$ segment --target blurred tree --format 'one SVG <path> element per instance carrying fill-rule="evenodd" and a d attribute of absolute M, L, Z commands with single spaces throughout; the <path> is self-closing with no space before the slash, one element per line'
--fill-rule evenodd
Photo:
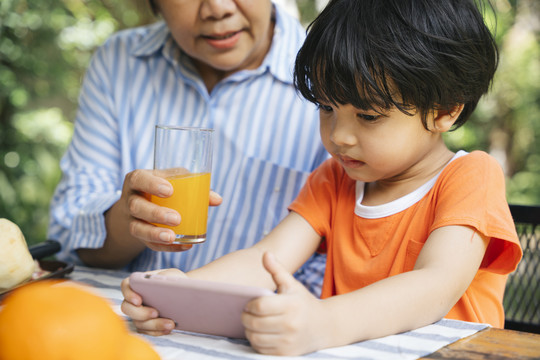
<path fill-rule="evenodd" d="M 45 240 L 50 198 L 61 175 L 58 162 L 70 139 L 81 79 L 93 51 L 111 34 L 120 29 L 146 24 L 155 20 L 144 0 L 0 0 L 0 215 L 19 224 L 30 244 Z M 511 203 L 540 204 L 540 151 L 537 144 L 540 136 L 540 45 L 538 40 L 540 28 L 540 2 L 536 0 L 493 0 L 497 14 L 497 40 L 501 50 L 501 61 L 491 94 L 481 101 L 473 119 L 464 127 L 450 134 L 446 139 L 452 149 L 482 149 L 490 152 L 499 159 L 508 176 L 508 198 Z M 297 0 L 301 22 L 306 25 L 317 15 L 326 0 Z"/>
<path fill-rule="evenodd" d="M 448 134 L 447 141 L 450 147 L 454 149 L 462 148 L 466 150 L 481 149 L 489 152 L 498 159 L 507 176 L 507 196 L 510 203 L 536 205 L 540 204 L 540 148 L 538 144 L 540 136 L 540 3 L 536 0 L 496 0 L 494 3 L 496 11 L 496 37 L 500 52 L 500 61 L 490 93 L 481 100 L 471 120 L 462 128 L 453 133 Z M 489 22 L 495 25 L 492 18 Z"/>
<path fill-rule="evenodd" d="M 71 137 L 72 126 L 81 79 L 94 49 L 116 30 L 149 22 L 154 19 L 144 0 L 99 1 L 95 0 L 1 0 L 0 5 L 0 217 L 8 218 L 20 226 L 29 244 L 45 240 L 48 221 L 48 209 L 52 193 L 61 176 L 58 163 Z"/>

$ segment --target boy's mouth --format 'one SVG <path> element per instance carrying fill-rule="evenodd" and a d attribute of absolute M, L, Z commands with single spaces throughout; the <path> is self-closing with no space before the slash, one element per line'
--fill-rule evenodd
<path fill-rule="evenodd" d="M 365 164 L 363 161 L 357 160 L 351 157 L 343 155 L 337 155 L 338 158 L 340 163 L 345 167 L 352 168 L 358 168 L 364 165 Z"/>

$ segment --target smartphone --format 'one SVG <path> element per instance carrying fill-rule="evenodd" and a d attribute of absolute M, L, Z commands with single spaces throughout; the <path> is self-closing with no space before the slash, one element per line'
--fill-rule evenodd
<path fill-rule="evenodd" d="M 135 272 L 130 275 L 130 285 L 133 290 L 143 297 L 143 304 L 154 308 L 159 311 L 159 317 L 172 319 L 176 324 L 176 329 L 185 331 L 236 338 L 245 338 L 244 328 L 241 322 L 241 314 L 245 306 L 250 300 L 263 296 L 271 296 L 276 295 L 270 289 L 187 278 L 173 277 L 150 273 Z"/>

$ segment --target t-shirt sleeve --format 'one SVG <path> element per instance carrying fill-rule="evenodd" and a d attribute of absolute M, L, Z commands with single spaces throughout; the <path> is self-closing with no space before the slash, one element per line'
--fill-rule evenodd
<path fill-rule="evenodd" d="M 437 209 L 431 231 L 444 226 L 457 225 L 470 226 L 484 236 L 490 239 L 481 267 L 495 273 L 506 274 L 515 270 L 522 256 L 522 251 L 505 195 L 505 179 L 501 168 L 494 158 L 483 152 L 477 151 L 460 158 L 456 159 L 441 176 L 442 178 L 437 189 Z"/>
<path fill-rule="evenodd" d="M 317 233 L 324 238 L 330 231 L 333 205 L 336 195 L 336 179 L 337 175 L 334 171 L 339 170 L 334 160 L 328 159 L 311 173 L 302 189 L 300 191 L 297 197 L 289 207 L 289 210 L 296 212 L 306 219 Z"/>

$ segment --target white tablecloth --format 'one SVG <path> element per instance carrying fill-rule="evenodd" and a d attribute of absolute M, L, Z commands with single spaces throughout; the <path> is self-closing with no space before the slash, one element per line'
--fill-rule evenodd
<path fill-rule="evenodd" d="M 416 359 L 430 354 L 447 345 L 487 327 L 489 325 L 443 319 L 435 323 L 412 331 L 400 334 L 319 351 L 299 357 L 287 357 L 262 355 L 258 354 L 251 348 L 246 340 L 234 339 L 175 331 L 168 335 L 158 337 L 144 336 L 154 347 L 164 360 L 180 359 L 185 360 L 195 359 L 199 360 L 210 359 L 278 359 L 282 360 L 295 359 L 385 359 Z M 120 315 L 125 317 L 120 308 L 123 297 L 120 290 L 120 281 L 130 274 L 125 272 L 96 269 L 77 266 L 67 278 L 94 286 L 97 293 L 110 300 L 115 311 Z"/>

